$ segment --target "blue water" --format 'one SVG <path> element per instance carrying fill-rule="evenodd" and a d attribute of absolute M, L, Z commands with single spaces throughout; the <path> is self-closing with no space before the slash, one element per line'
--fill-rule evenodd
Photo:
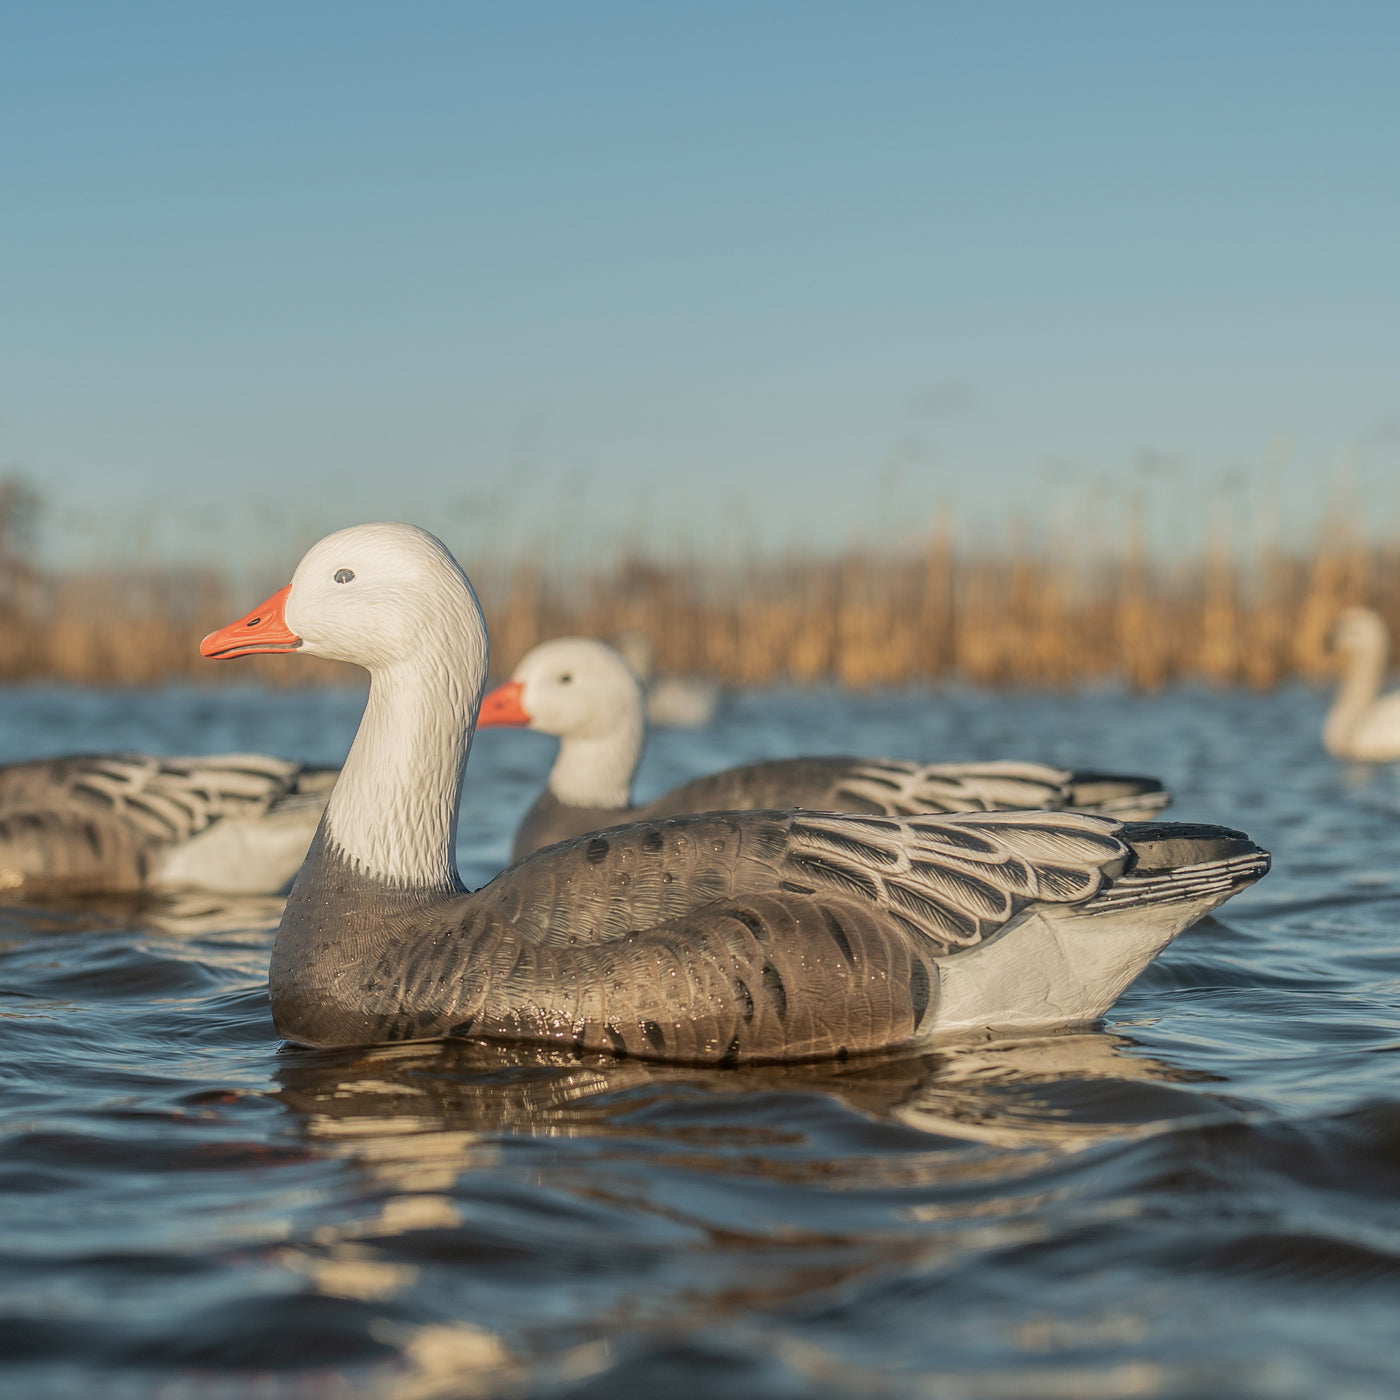
<path fill-rule="evenodd" d="M 638 786 L 643 800 L 692 775 L 752 758 L 824 751 L 951 759 L 1018 756 L 1162 775 L 1178 793 L 1174 815 L 1243 827 L 1275 853 L 1275 872 L 1176 943 L 1096 1029 L 1016 1040 L 985 1038 L 932 1055 L 780 1070 L 698 1071 L 461 1045 L 311 1053 L 278 1044 L 264 988 L 276 901 L 189 899 L 167 905 L 0 909 L 0 1383 L 4 1396 L 315 1397 L 930 1397 L 939 1400 L 1093 1400 L 1097 1397 L 1387 1397 L 1400 1393 L 1400 785 L 1396 769 L 1336 765 L 1317 744 L 1325 697 L 1293 687 L 1267 694 L 1182 689 L 1155 696 L 764 691 L 730 698 L 708 730 L 655 733 Z M 358 721 L 358 693 L 173 690 L 112 693 L 37 688 L 0 693 L 0 761 L 79 749 L 266 750 L 319 763 L 340 762 Z M 476 740 L 458 851 L 469 883 L 493 875 L 551 757 L 542 737 L 496 730 Z"/>

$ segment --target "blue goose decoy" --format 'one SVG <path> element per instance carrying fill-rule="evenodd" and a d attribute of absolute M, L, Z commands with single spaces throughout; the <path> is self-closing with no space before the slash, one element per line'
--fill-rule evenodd
<path fill-rule="evenodd" d="M 252 614 L 206 637 L 200 649 L 211 658 L 293 649 L 366 666 L 371 682 L 363 719 L 281 921 L 271 957 L 270 992 L 275 1025 L 286 1039 L 319 1047 L 461 1036 L 549 1044 L 671 1062 L 719 1064 L 810 1059 L 925 1045 L 941 1036 L 993 1026 L 1035 1026 L 1097 1019 L 1174 936 L 1268 870 L 1269 856 L 1240 832 L 1213 826 L 1128 823 L 1084 813 L 1030 811 L 906 817 L 778 811 L 717 812 L 633 823 L 537 851 L 473 893 L 462 887 L 454 856 L 460 790 L 489 663 L 486 625 L 470 583 L 448 550 L 426 530 L 379 523 L 336 532 L 310 549 L 287 586 Z"/>

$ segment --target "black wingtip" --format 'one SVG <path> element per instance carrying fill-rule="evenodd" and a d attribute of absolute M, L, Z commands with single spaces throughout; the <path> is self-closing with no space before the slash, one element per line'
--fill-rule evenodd
<path fill-rule="evenodd" d="M 1121 837 L 1134 851 L 1136 868 L 1142 872 L 1256 856 L 1263 856 L 1266 863 L 1260 874 L 1267 873 L 1269 854 L 1243 831 L 1213 824 L 1165 822 L 1134 822 L 1123 824 Z"/>

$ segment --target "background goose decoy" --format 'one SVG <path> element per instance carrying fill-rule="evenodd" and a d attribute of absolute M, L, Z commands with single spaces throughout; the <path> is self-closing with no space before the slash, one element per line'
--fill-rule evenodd
<path fill-rule="evenodd" d="M 1373 610 L 1359 606 L 1346 609 L 1340 615 L 1333 631 L 1333 644 L 1343 658 L 1343 675 L 1323 729 L 1323 742 L 1328 752 L 1338 757 L 1375 762 L 1400 760 L 1400 691 L 1381 696 L 1390 643 L 1386 622 Z"/>
<path fill-rule="evenodd" d="M 0 887 L 11 897 L 62 897 L 109 893 L 158 893 L 193 890 L 238 894 L 272 893 L 286 886 L 301 864 L 336 776 L 334 770 L 319 770 L 259 753 L 164 758 L 138 752 L 67 756 L 0 767 Z"/>
<path fill-rule="evenodd" d="M 654 649 L 649 638 L 642 632 L 628 631 L 616 637 L 617 651 L 642 685 L 647 724 L 657 727 L 703 728 L 713 720 L 721 698 L 721 688 L 715 681 L 699 676 L 660 676 L 655 673 Z"/>
<path fill-rule="evenodd" d="M 705 811 L 803 808 L 808 810 L 857 812 L 894 817 L 933 813 L 1031 809 L 1091 811 L 1128 820 L 1149 818 L 1168 804 L 1171 794 L 1155 779 L 1075 771 L 1020 761 L 942 764 L 838 756 L 808 757 L 748 764 L 690 782 L 639 808 L 631 805 L 632 780 L 641 757 L 645 731 L 642 689 L 617 650 L 591 638 L 561 638 L 535 646 L 516 666 L 511 680 L 484 697 L 478 726 L 525 726 L 560 738 L 559 752 L 545 788 L 519 826 L 512 855 L 517 860 L 539 848 L 622 822 Z"/>
<path fill-rule="evenodd" d="M 909 818 L 763 811 L 713 813 L 633 824 L 535 853 L 472 894 L 463 889 L 453 856 L 461 784 L 489 661 L 485 622 L 470 583 L 441 542 L 414 526 L 377 524 L 341 531 L 312 546 L 287 587 L 246 618 L 205 637 L 200 650 L 213 658 L 294 649 L 366 666 L 372 677 L 363 719 L 278 929 L 269 972 L 272 1012 L 281 1035 L 323 1047 L 460 1036 L 541 1043 L 691 1063 L 798 1060 L 925 1043 L 938 1034 L 992 1025 L 1037 1025 L 1095 1019 L 1179 931 L 1266 872 L 1270 857 L 1242 834 L 1219 827 L 1127 824 L 1090 814 L 1023 812 Z"/>

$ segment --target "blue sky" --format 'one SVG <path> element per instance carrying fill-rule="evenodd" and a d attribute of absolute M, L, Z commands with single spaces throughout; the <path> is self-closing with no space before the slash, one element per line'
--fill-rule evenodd
<path fill-rule="evenodd" d="M 365 518 L 414 518 L 469 553 L 536 542 L 587 555 L 624 540 L 777 545 L 915 537 L 943 505 L 970 525 L 1018 510 L 1067 514 L 1146 489 L 1163 518 L 1189 522 L 1232 480 L 1239 510 L 1273 509 L 1298 528 L 1340 474 L 1391 520 L 1400 441 L 1400 8 L 1377 4 L 772 3 L 36 5 L 0 0 L 0 467 L 24 471 L 46 495 L 49 552 L 63 561 L 145 555 L 276 562 L 324 531 Z"/>

